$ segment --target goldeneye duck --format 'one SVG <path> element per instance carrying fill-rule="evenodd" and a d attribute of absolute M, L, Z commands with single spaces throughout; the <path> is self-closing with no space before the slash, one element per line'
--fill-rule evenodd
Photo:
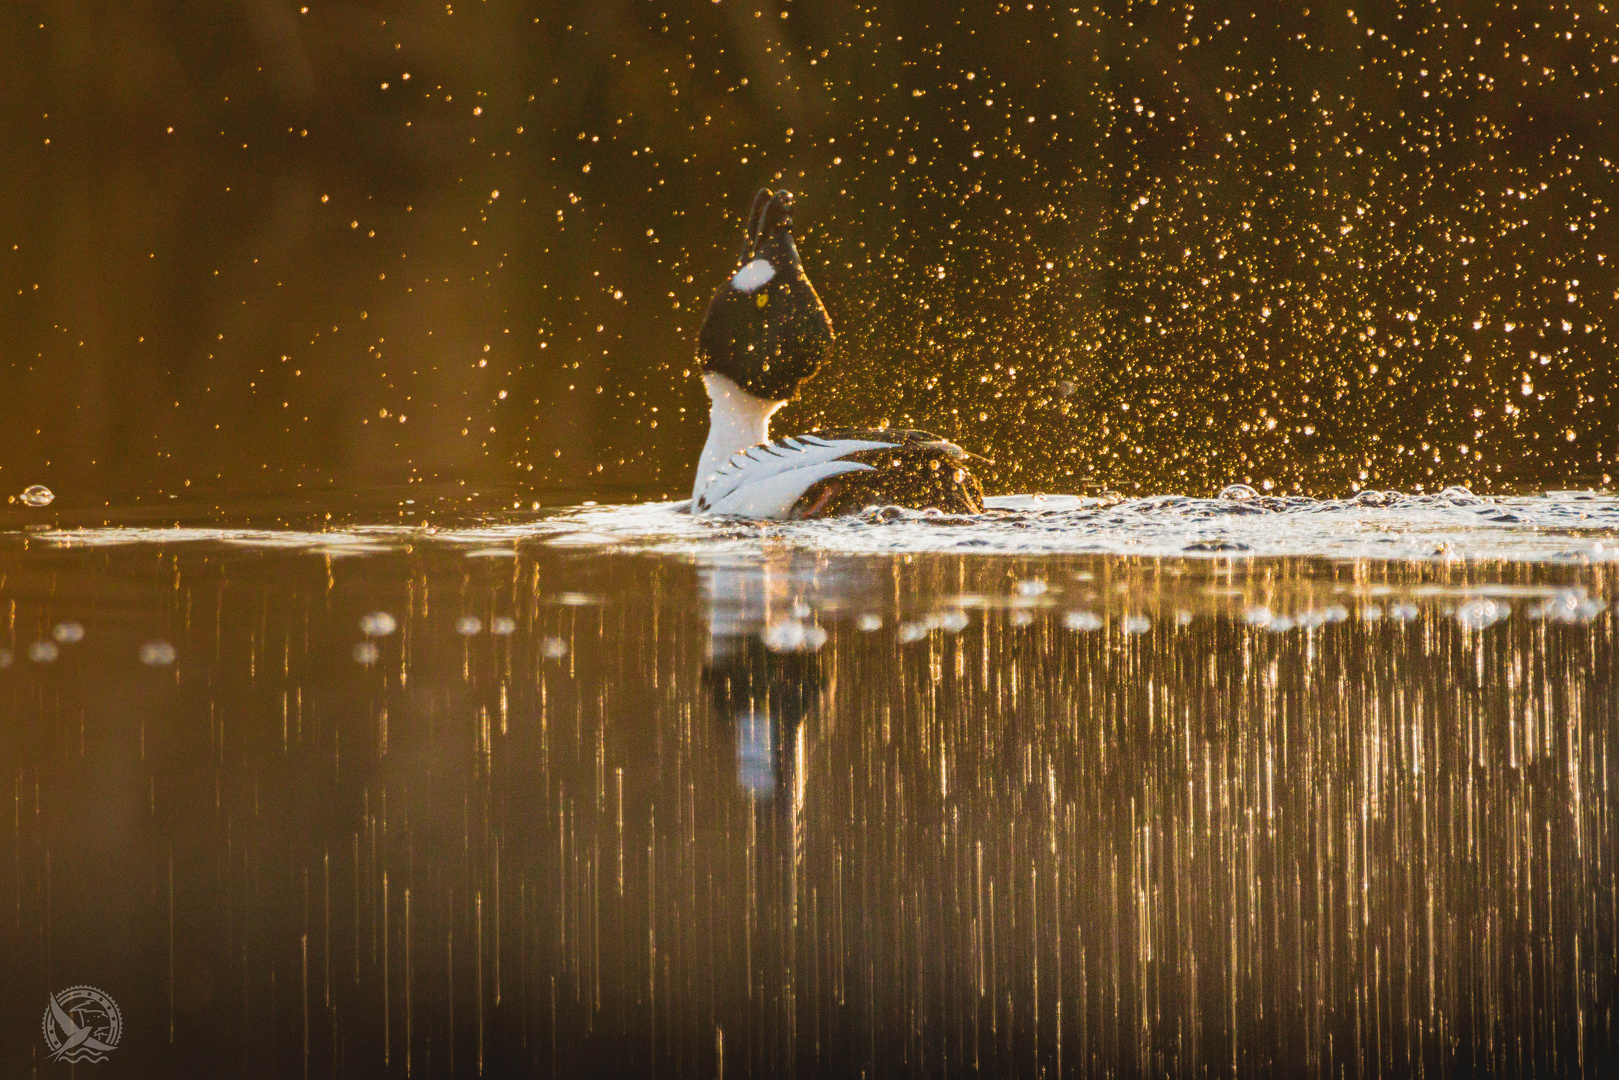
<path fill-rule="evenodd" d="M 763 189 L 755 196 L 748 219 L 745 252 L 738 270 L 716 291 L 699 334 L 697 360 L 711 403 L 709 435 L 699 461 L 690 511 L 762 519 L 804 519 L 852 514 L 876 504 L 974 514 L 982 510 L 982 487 L 966 466 L 972 456 L 957 445 L 926 432 L 885 429 L 844 429 L 816 431 L 775 441 L 769 438 L 769 420 L 828 359 L 834 339 L 831 321 L 803 268 L 791 234 L 793 194 Z"/>

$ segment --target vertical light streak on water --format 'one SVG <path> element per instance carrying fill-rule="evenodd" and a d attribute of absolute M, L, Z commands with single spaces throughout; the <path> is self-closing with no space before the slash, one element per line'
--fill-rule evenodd
<path fill-rule="evenodd" d="M 167 1026 L 168 1041 L 172 1044 L 174 1039 L 174 940 L 175 930 L 174 907 L 174 875 L 172 844 L 168 851 L 167 868 L 168 951 L 167 973 L 168 977 L 168 1003 Z"/>
<path fill-rule="evenodd" d="M 306 1079 L 309 1075 L 310 1055 L 310 1044 L 308 1006 L 308 934 L 300 936 L 301 970 L 301 1011 L 303 1043 L 302 1048 L 302 1074 Z"/>
<path fill-rule="evenodd" d="M 385 1066 L 391 1064 L 391 973 L 389 959 L 389 892 L 387 871 L 382 872 L 382 971 L 383 1061 Z"/>
<path fill-rule="evenodd" d="M 404 901 L 403 924 L 404 954 L 404 1012 L 405 1020 L 404 1049 L 405 1071 L 408 1078 L 412 1072 L 414 1023 L 413 1000 L 414 972 L 412 950 L 412 921 L 411 888 L 407 885 L 403 891 Z"/>
<path fill-rule="evenodd" d="M 483 1076 L 484 1066 L 484 995 L 483 959 L 484 953 L 483 926 L 483 905 L 481 891 L 475 895 L 477 931 L 476 973 L 477 1001 L 477 1046 L 478 1074 Z"/>

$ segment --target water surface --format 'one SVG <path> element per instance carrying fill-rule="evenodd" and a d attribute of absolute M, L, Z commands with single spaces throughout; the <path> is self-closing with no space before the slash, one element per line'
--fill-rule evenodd
<path fill-rule="evenodd" d="M 9 786 L 0 942 L 16 975 L 0 988 L 8 1075 L 50 1072 L 37 1022 L 49 993 L 80 983 L 103 987 L 125 1012 L 117 1067 L 132 1076 L 819 1075 L 1606 1075 L 1614 1063 L 1619 894 L 1614 883 L 1616 500 L 1573 493 L 1497 501 L 1450 493 L 1332 500 L 1010 500 L 977 521 L 900 513 L 801 525 L 698 521 L 665 506 L 605 507 L 431 526 L 49 528 L 0 537 L 0 698 Z"/>

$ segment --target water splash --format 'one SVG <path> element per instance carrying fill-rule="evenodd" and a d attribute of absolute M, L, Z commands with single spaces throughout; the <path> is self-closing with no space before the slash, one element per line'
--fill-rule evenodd
<path fill-rule="evenodd" d="M 16 498 L 26 506 L 37 508 L 47 506 L 54 501 L 55 495 L 50 489 L 43 485 L 35 484 L 28 487 Z"/>

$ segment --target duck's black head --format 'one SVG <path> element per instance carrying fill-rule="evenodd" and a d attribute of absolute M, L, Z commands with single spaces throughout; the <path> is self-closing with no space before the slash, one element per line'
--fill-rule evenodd
<path fill-rule="evenodd" d="M 791 192 L 761 189 L 754 198 L 747 226 L 747 245 L 739 270 L 714 294 L 699 335 L 697 358 L 702 371 L 728 377 L 746 392 L 774 402 L 792 399 L 800 383 L 812 377 L 830 353 L 834 336 L 831 320 L 803 269 L 791 234 L 793 199 Z"/>

